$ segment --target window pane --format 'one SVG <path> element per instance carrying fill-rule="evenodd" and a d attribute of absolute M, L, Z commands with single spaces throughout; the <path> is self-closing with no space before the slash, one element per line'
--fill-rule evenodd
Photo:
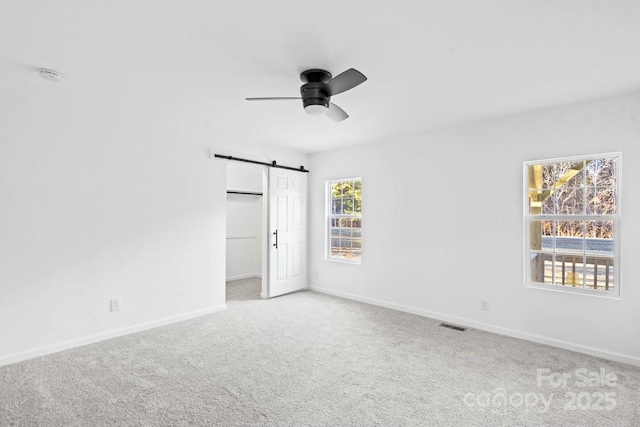
<path fill-rule="evenodd" d="M 541 231 L 541 227 L 542 221 L 531 221 L 530 225 L 529 250 L 541 250 L 543 246 L 543 240 Z M 547 246 L 553 243 L 546 241 Z"/>
<path fill-rule="evenodd" d="M 581 254 L 557 254 L 555 261 L 555 284 L 559 285 L 575 287 L 582 287 L 584 271 L 585 271 L 584 264 L 584 256 Z"/>
<path fill-rule="evenodd" d="M 571 254 L 582 256 L 585 249 L 584 233 L 585 221 L 555 221 L 555 235 L 556 253 Z"/>
<path fill-rule="evenodd" d="M 354 200 L 355 198 L 354 211 L 356 213 L 361 213 L 361 202 L 362 194 L 361 196 L 362 190 L 362 186 L 360 181 L 355 181 L 354 184 Z"/>
<path fill-rule="evenodd" d="M 561 237 L 584 237 L 584 228 L 585 224 L 584 221 L 560 220 L 562 221 L 556 221 L 554 224 L 555 235 Z"/>
<path fill-rule="evenodd" d="M 607 187 L 617 186 L 617 158 L 602 158 L 600 159 L 594 159 L 589 162 L 586 168 L 586 172 L 587 180 L 586 185 L 589 186 L 602 186 L 600 187 L 609 186 Z"/>
<path fill-rule="evenodd" d="M 352 198 L 345 198 L 343 199 L 342 200 L 342 205 L 343 213 L 346 214 L 353 214 L 354 210 L 354 199 Z"/>
<path fill-rule="evenodd" d="M 338 214 L 336 215 L 342 214 L 342 200 L 340 199 L 334 200 L 336 199 L 332 200 L 332 214 Z"/>
<path fill-rule="evenodd" d="M 544 283 L 544 267 L 545 259 L 550 259 L 551 255 L 550 254 L 546 254 L 531 252 L 530 255 L 530 271 L 531 275 L 530 280 L 531 282 L 540 283 Z M 550 279 L 549 281 L 546 283 L 550 283 Z"/>
<path fill-rule="evenodd" d="M 344 256 L 348 259 L 354 259 L 359 258 L 360 250 L 354 247 L 360 244 L 360 240 L 359 235 L 353 235 L 360 232 L 355 229 L 351 229 L 348 239 L 348 245 L 345 245 L 345 252 Z"/>
<path fill-rule="evenodd" d="M 341 183 L 332 183 L 331 186 L 331 195 L 332 199 L 340 199 L 342 194 Z"/>
<path fill-rule="evenodd" d="M 534 177 L 537 183 L 538 178 L 542 179 L 541 180 L 541 185 L 535 185 L 539 188 L 548 189 L 553 188 L 554 180 L 554 164 L 544 164 L 540 165 L 536 165 L 540 167 L 540 173 L 534 165 Z"/>
<path fill-rule="evenodd" d="M 339 218 L 337 223 L 338 227 L 345 228 L 352 228 L 356 226 L 357 226 L 357 222 L 358 220 L 357 218 L 347 217 L 343 217 Z"/>
<path fill-rule="evenodd" d="M 553 284 L 553 256 L 549 254 L 543 254 L 542 258 L 543 266 L 543 279 L 542 283 Z"/>
<path fill-rule="evenodd" d="M 528 183 L 529 213 L 534 214 L 546 213 L 548 214 L 553 213 L 553 200 L 550 200 L 552 184 L 553 184 L 553 164 L 528 165 Z"/>
<path fill-rule="evenodd" d="M 336 257 L 340 255 L 340 230 L 338 229 L 331 229 L 331 235 L 330 240 L 331 244 L 330 251 L 330 256 L 332 257 Z"/>
<path fill-rule="evenodd" d="M 555 214 L 557 210 L 557 206 L 556 195 L 554 191 L 545 190 L 540 195 L 541 199 L 542 211 L 543 214 Z M 530 212 L 533 213 L 535 212 Z"/>
<path fill-rule="evenodd" d="M 595 187 L 593 188 L 587 188 L 586 192 L 587 196 L 587 214 L 594 215 L 611 215 L 617 213 L 617 209 L 616 192 L 614 187 Z"/>
<path fill-rule="evenodd" d="M 587 263 L 585 287 L 587 288 L 608 291 L 614 291 L 614 262 L 613 258 L 603 257 L 595 257 L 587 256 Z"/>
<path fill-rule="evenodd" d="M 358 255 L 359 255 L 361 248 L 361 231 L 358 229 L 353 229 L 352 234 L 352 247 L 353 251 L 358 253 Z"/>
<path fill-rule="evenodd" d="M 555 197 L 552 191 L 548 190 L 538 189 L 529 189 L 528 191 L 529 213 L 534 215 L 541 214 L 555 214 Z"/>
<path fill-rule="evenodd" d="M 584 186 L 583 171 L 584 165 L 584 161 L 572 161 L 560 162 L 555 164 L 555 177 L 554 186 L 555 188 L 570 187 L 578 188 Z"/>
<path fill-rule="evenodd" d="M 554 246 L 554 238 L 555 234 L 553 221 L 542 221 L 541 224 L 542 227 L 540 231 L 541 233 L 541 241 L 540 245 L 537 249 L 549 250 L 553 250 Z M 532 232 L 536 232 L 533 229 Z M 532 242 L 534 237 L 532 236 Z M 531 247 L 535 250 L 536 248 Z"/>
<path fill-rule="evenodd" d="M 350 254 L 351 250 L 350 245 L 351 247 L 351 234 L 350 229 L 346 228 L 342 228 L 339 230 L 340 236 L 340 256 L 345 259 Z"/>
<path fill-rule="evenodd" d="M 341 182 L 342 193 L 342 197 L 344 198 L 348 198 L 352 196 L 353 192 L 353 182 L 343 182 L 342 184 Z"/>
<path fill-rule="evenodd" d="M 581 188 L 560 187 L 555 191 L 556 207 L 555 214 L 570 215 L 580 215 L 585 213 L 584 204 L 584 190 Z"/>
<path fill-rule="evenodd" d="M 586 251 L 589 253 L 596 253 L 605 254 L 613 258 L 614 250 L 614 230 L 613 221 L 586 221 Z"/>

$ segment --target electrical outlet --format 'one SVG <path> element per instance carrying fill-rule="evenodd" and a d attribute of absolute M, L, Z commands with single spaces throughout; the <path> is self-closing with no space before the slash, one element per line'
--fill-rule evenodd
<path fill-rule="evenodd" d="M 110 302 L 110 307 L 111 311 L 119 311 L 120 309 L 120 300 L 118 299 L 112 299 Z"/>
<path fill-rule="evenodd" d="M 480 306 L 481 310 L 485 311 L 489 311 L 489 301 L 487 300 L 481 300 L 481 304 Z"/>

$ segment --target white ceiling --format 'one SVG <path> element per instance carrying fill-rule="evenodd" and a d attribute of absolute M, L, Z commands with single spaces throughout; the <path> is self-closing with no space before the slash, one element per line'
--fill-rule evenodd
<path fill-rule="evenodd" d="M 256 142 L 313 152 L 395 138 L 443 127 L 598 97 L 640 90 L 640 1 L 606 0 L 543 1 L 503 0 L 421 0 L 373 2 L 369 0 L 306 2 L 298 0 L 157 0 L 97 1 L 5 0 L 0 3 L 0 95 L 18 96 L 29 87 L 54 84 L 40 80 L 34 70 L 39 67 L 53 68 L 65 76 L 56 92 L 69 110 L 91 103 L 96 111 L 118 111 L 143 119 L 145 124 L 161 123 L 185 130 L 185 134 L 205 133 L 214 141 Z M 352 116 L 341 124 L 305 114 L 299 101 L 247 102 L 244 97 L 299 96 L 299 73 L 308 68 L 324 68 L 336 75 L 353 66 L 370 79 L 356 88 L 331 99 Z"/>

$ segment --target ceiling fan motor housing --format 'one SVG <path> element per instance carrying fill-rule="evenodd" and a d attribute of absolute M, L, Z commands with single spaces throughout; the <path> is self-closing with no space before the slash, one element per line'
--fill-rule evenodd
<path fill-rule="evenodd" d="M 326 89 L 326 83 L 306 83 L 301 88 L 301 94 L 303 102 L 303 105 L 305 108 L 310 105 L 321 105 L 328 109 L 329 105 L 329 101 L 330 97 Z"/>
<path fill-rule="evenodd" d="M 300 90 L 305 110 L 308 106 L 317 105 L 329 108 L 330 94 L 326 83 L 333 77 L 328 71 L 320 69 L 311 69 L 302 72 L 300 78 L 306 84 L 303 84 Z"/>

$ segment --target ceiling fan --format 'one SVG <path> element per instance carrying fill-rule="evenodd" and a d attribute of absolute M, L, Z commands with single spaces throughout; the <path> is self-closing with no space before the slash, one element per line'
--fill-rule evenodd
<path fill-rule="evenodd" d="M 348 118 L 348 114 L 338 106 L 330 102 L 331 97 L 351 89 L 357 86 L 367 80 L 366 76 L 352 68 L 332 78 L 331 72 L 321 69 L 312 69 L 306 70 L 301 73 L 300 78 L 304 84 L 300 88 L 301 97 L 276 97 L 254 98 L 246 98 L 246 100 L 251 101 L 290 100 L 302 100 L 305 111 L 311 115 L 325 115 L 334 121 L 339 122 Z"/>

